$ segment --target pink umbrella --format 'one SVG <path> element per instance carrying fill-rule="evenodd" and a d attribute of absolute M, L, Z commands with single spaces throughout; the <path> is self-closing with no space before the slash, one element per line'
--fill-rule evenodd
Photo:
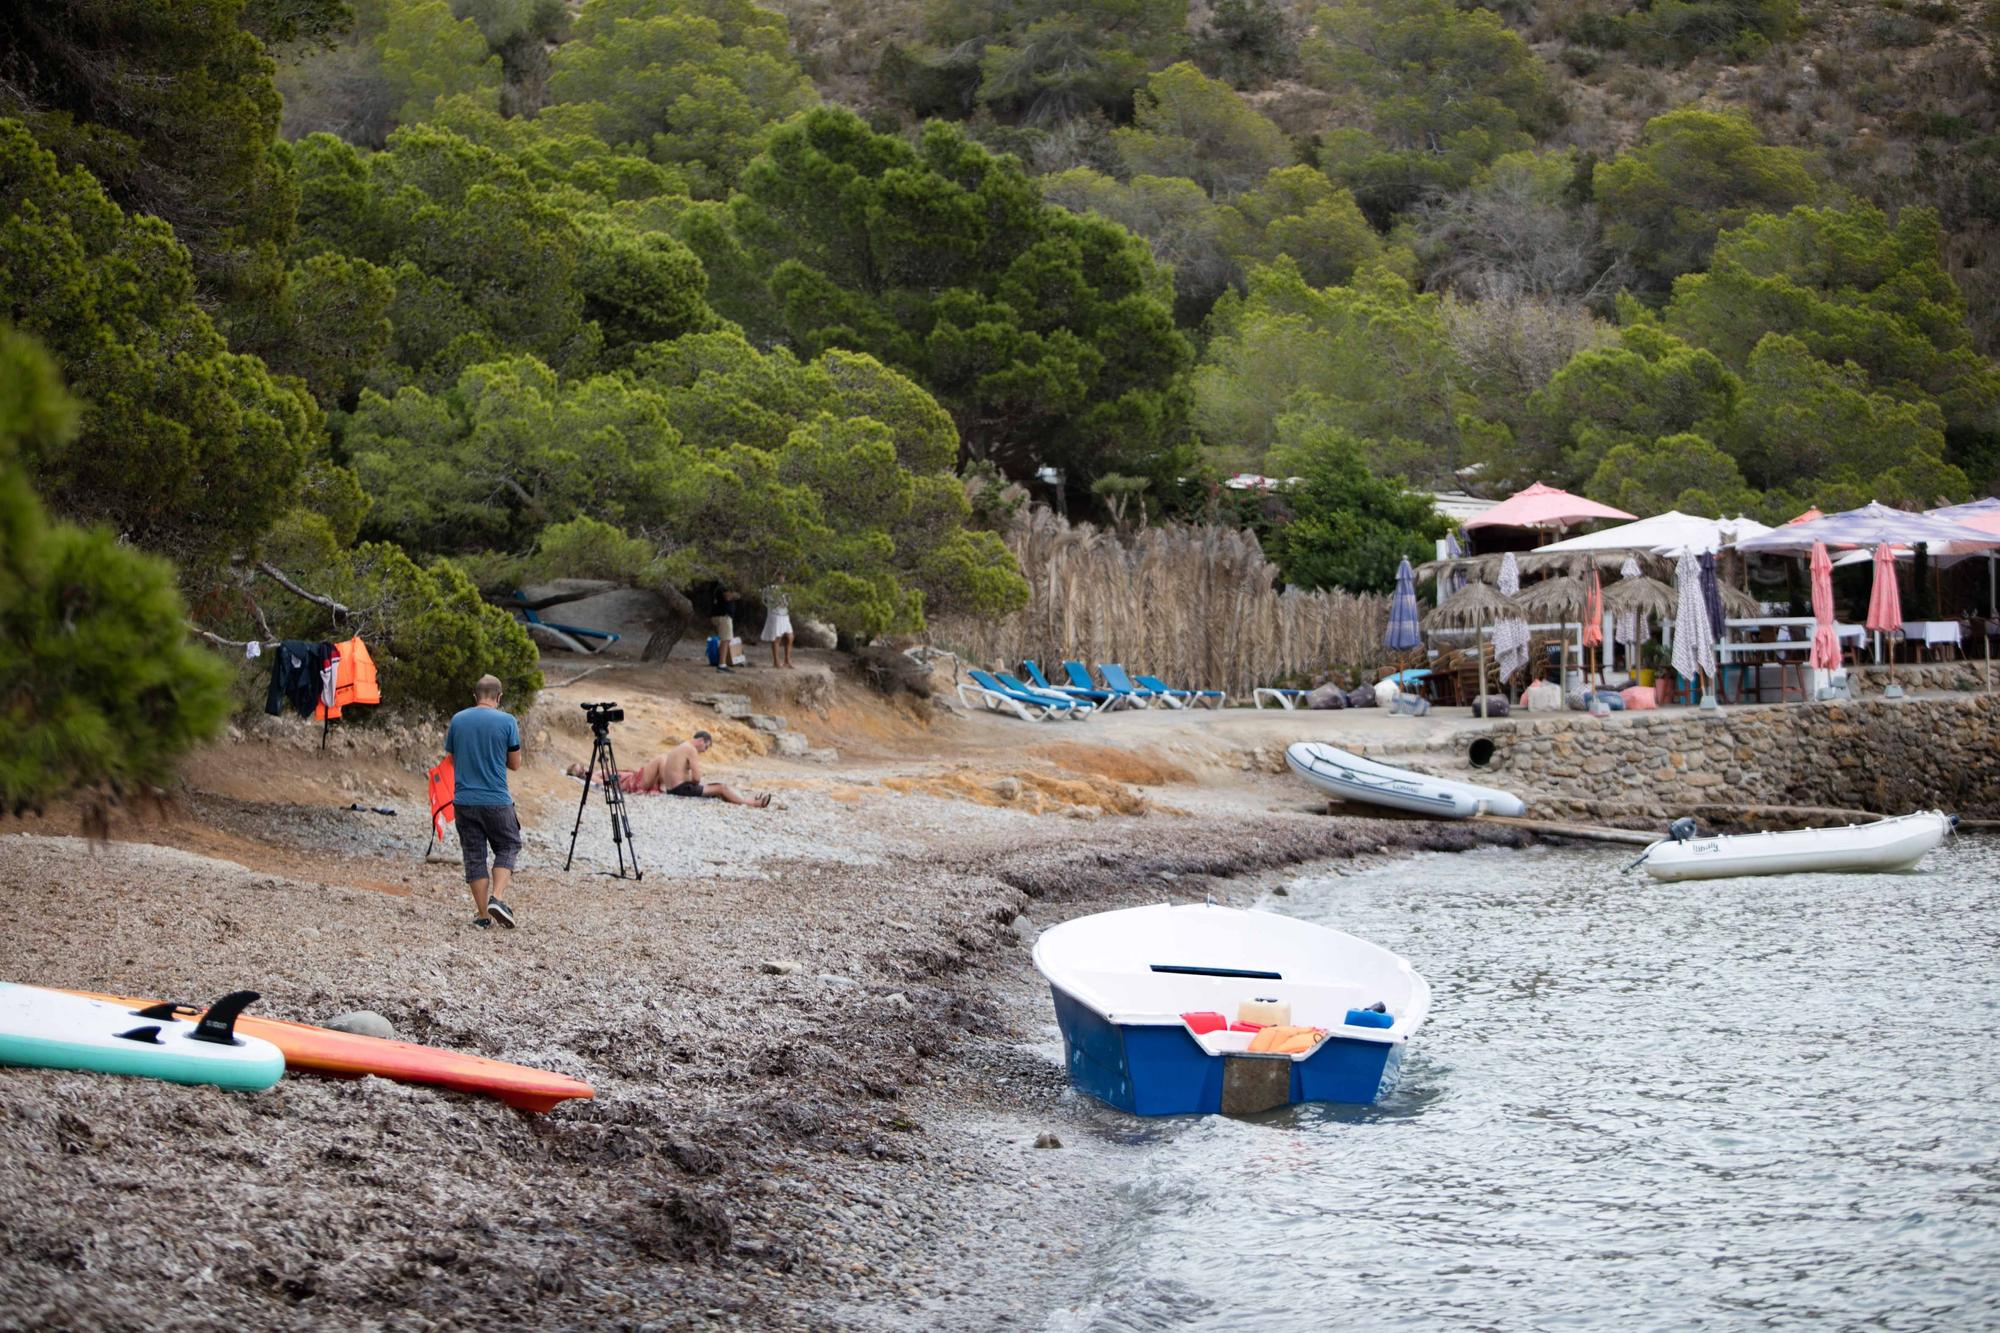
<path fill-rule="evenodd" d="M 1467 529 L 1499 526 L 1506 527 L 1557 528 L 1592 519 L 1636 519 L 1634 515 L 1537 482 L 1462 524 Z"/>
<path fill-rule="evenodd" d="M 1896 578 L 1893 547 L 1887 543 L 1881 543 L 1874 550 L 1874 577 L 1869 607 L 1865 624 L 1867 629 L 1878 632 L 1893 632 L 1901 629 L 1902 621 L 1899 590 Z"/>
<path fill-rule="evenodd" d="M 1604 614 L 1600 573 L 1592 567 L 1582 626 L 1582 644 L 1586 651 L 1600 648 L 1603 642 L 1602 622 Z M 1596 661 L 1594 652 L 1591 661 Z"/>
<path fill-rule="evenodd" d="M 1837 670 L 1841 663 L 1841 653 L 1835 625 L 1831 584 L 1831 561 L 1824 543 L 1815 543 L 1810 560 L 1812 608 L 1816 624 L 1809 664 L 1816 669 Z"/>
<path fill-rule="evenodd" d="M 1877 634 L 1876 653 L 1878 664 L 1881 656 L 1879 635 L 1884 632 L 1893 633 L 1901 628 L 1902 622 L 1899 591 L 1896 578 L 1893 548 L 1887 542 L 1876 545 L 1874 557 L 1873 583 L 1865 627 Z"/>

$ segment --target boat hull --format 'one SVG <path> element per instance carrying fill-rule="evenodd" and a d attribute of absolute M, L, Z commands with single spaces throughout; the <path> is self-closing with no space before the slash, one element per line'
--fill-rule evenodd
<path fill-rule="evenodd" d="M 1123 1112 L 1144 1116 L 1223 1113 L 1229 1062 L 1234 1056 L 1209 1054 L 1182 1024 L 1116 1024 L 1052 983 L 1051 988 L 1058 1024 L 1064 1040 L 1067 1073 L 1074 1087 Z M 1371 1104 L 1392 1090 L 1399 1076 L 1405 1043 L 1330 1036 L 1309 1058 L 1289 1062 L 1289 1084 L 1282 1104 L 1313 1102 Z"/>
<path fill-rule="evenodd" d="M 1950 818 L 1938 812 L 1924 812 L 1867 825 L 1690 839 L 1684 842 L 1663 841 L 1650 846 L 1640 866 L 1655 878 L 1666 882 L 1801 873 L 1892 873 L 1910 870 L 1941 843 L 1952 827 Z"/>
<path fill-rule="evenodd" d="M 1525 804 L 1514 794 L 1498 789 L 1441 778 L 1372 761 L 1336 747 L 1301 741 L 1286 748 L 1287 764 L 1313 787 L 1344 802 L 1372 804 L 1440 818 L 1465 819 L 1483 813 L 1514 816 L 1525 814 Z"/>

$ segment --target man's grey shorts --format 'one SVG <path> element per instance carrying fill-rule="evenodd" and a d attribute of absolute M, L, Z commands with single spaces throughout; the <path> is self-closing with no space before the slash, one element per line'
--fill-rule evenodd
<path fill-rule="evenodd" d="M 489 878 L 487 864 L 489 843 L 492 851 L 492 863 L 496 868 L 514 869 L 522 841 L 516 808 L 510 804 L 499 806 L 479 806 L 457 805 L 455 811 L 467 882 Z"/>

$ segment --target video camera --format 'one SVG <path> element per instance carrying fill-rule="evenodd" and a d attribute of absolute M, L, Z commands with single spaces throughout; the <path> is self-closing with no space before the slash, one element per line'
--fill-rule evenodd
<path fill-rule="evenodd" d="M 624 721 L 625 713 L 614 700 L 601 702 L 586 702 L 579 705 L 586 714 L 586 721 L 594 732 L 602 733 L 606 731 L 611 723 Z"/>

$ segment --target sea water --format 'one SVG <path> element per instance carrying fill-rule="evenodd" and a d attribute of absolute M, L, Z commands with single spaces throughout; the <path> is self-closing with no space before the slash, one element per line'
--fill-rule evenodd
<path fill-rule="evenodd" d="M 1406 957 L 1433 985 L 1432 1015 L 1413 1041 L 1399 1088 L 1377 1107 L 1299 1107 L 1251 1121 L 1209 1117 L 1143 1123 L 1108 1111 L 1086 1115 L 1097 1152 L 1111 1158 L 1081 1295 L 1044 1312 L 1050 1329 L 1651 1329 L 2000 1327 L 2000 842 L 1958 839 L 1903 875 L 1813 875 L 1664 884 L 1624 870 L 1632 852 L 1530 850 L 1423 856 L 1353 873 L 1305 878 L 1260 906 L 1359 934 Z"/>

